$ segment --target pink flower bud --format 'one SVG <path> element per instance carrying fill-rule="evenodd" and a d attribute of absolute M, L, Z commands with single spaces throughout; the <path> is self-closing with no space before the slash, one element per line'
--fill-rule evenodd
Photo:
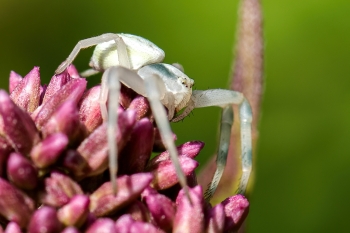
<path fill-rule="evenodd" d="M 153 134 L 153 125 L 146 117 L 136 123 L 132 131 L 129 141 L 121 152 L 119 157 L 120 165 L 119 174 L 129 174 L 136 173 L 144 171 L 144 169 L 150 157 L 152 152 L 153 142 L 154 137 Z"/>
<path fill-rule="evenodd" d="M 44 104 L 45 103 L 57 92 L 66 84 L 72 79 L 67 71 L 65 71 L 60 74 L 56 75 L 55 75 L 51 78 L 50 82 L 47 87 L 43 99 L 42 103 Z"/>
<path fill-rule="evenodd" d="M 139 120 L 150 115 L 151 113 L 150 106 L 148 101 L 146 97 L 141 96 L 137 96 L 137 97 L 133 99 L 128 108 L 128 109 L 132 109 L 136 111 L 136 116 L 137 120 Z"/>
<path fill-rule="evenodd" d="M 30 190 L 35 188 L 37 186 L 38 180 L 38 172 L 37 170 L 32 164 L 29 160 L 22 155 L 17 153 L 11 153 L 8 160 L 7 165 L 7 175 L 10 181 L 14 183 L 17 187 Z"/>
<path fill-rule="evenodd" d="M 44 138 L 55 133 L 59 133 L 60 132 L 68 136 L 71 145 L 76 141 L 80 141 L 78 140 L 83 137 L 83 130 L 82 126 L 80 122 L 79 115 L 76 105 L 73 101 L 68 100 L 61 105 L 42 128 L 42 132 Z"/>
<path fill-rule="evenodd" d="M 84 195 L 75 195 L 75 196 L 71 198 L 69 202 L 58 210 L 57 215 L 60 222 L 67 226 L 74 226 L 78 227 L 82 226 L 86 219 L 88 215 L 89 211 L 89 204 L 90 202 L 88 197 Z"/>
<path fill-rule="evenodd" d="M 222 204 L 221 203 L 212 208 L 207 211 L 207 221 L 206 219 L 207 225 L 207 232 L 210 233 L 222 233 L 224 229 L 225 221 L 225 217 L 224 208 Z"/>
<path fill-rule="evenodd" d="M 37 130 L 34 124 L 29 115 L 17 106 L 13 102 L 9 97 L 5 91 L 0 90 L 0 135 L 4 136 L 9 144 L 17 151 L 23 154 L 27 154 L 30 150 L 32 146 L 36 144 L 39 140 L 39 135 Z"/>
<path fill-rule="evenodd" d="M 86 233 L 99 233 L 97 232 L 104 233 L 116 233 L 118 232 L 116 229 L 114 221 L 108 218 L 99 218 L 90 226 L 88 228 L 85 232 Z"/>
<path fill-rule="evenodd" d="M 237 231 L 240 227 L 248 214 L 249 210 L 249 203 L 247 199 L 242 195 L 238 194 L 238 195 L 233 196 L 226 199 L 222 202 L 224 209 L 226 218 L 225 219 L 225 226 L 224 230 L 227 231 Z"/>
<path fill-rule="evenodd" d="M 156 152 L 161 152 L 166 150 L 166 149 L 165 145 L 164 145 L 158 128 L 154 128 L 154 140 L 153 151 Z M 176 134 L 172 133 L 173 142 L 174 141 L 178 140 L 177 139 L 177 138 Z"/>
<path fill-rule="evenodd" d="M 58 233 L 60 232 L 62 228 L 62 224 L 58 220 L 56 211 L 54 208 L 47 206 L 43 206 L 34 212 L 29 224 L 28 231 L 30 233 L 41 233 L 43 232 Z"/>
<path fill-rule="evenodd" d="M 144 192 L 144 195 L 143 199 L 147 206 L 153 219 L 157 226 L 166 231 L 170 231 L 173 225 L 173 221 L 175 216 L 175 206 L 173 202 L 167 197 L 164 195 L 157 193 L 154 189 L 153 192 L 151 191 Z"/>
<path fill-rule="evenodd" d="M 187 233 L 185 232 L 194 233 L 200 233 L 204 232 L 204 215 L 203 211 L 204 203 L 202 189 L 199 185 L 193 188 L 189 188 L 189 193 L 192 203 L 190 203 L 188 199 L 183 190 L 180 191 L 176 201 L 177 205 L 177 211 L 175 216 L 173 232 L 178 233 Z"/>
<path fill-rule="evenodd" d="M 29 197 L 16 188 L 14 187 L 1 177 L 0 180 L 0 214 L 8 220 L 15 222 L 22 227 L 25 227 L 28 223 L 34 209 L 34 201 Z"/>
<path fill-rule="evenodd" d="M 58 207 L 62 206 L 68 203 L 72 197 L 78 194 L 83 194 L 83 192 L 78 184 L 69 177 L 63 174 L 56 172 L 52 172 L 50 177 L 46 178 L 45 181 L 45 192 L 42 194 L 40 199 L 42 203 L 53 206 Z"/>
<path fill-rule="evenodd" d="M 125 85 L 121 85 L 119 101 L 121 105 L 125 109 L 127 109 L 132 101 L 138 94 L 130 88 L 126 87 Z"/>
<path fill-rule="evenodd" d="M 55 133 L 45 139 L 34 147 L 30 153 L 30 156 L 34 163 L 38 168 L 44 168 L 49 166 L 56 162 L 57 160 L 68 144 L 68 139 L 66 135 L 62 133 Z"/>
<path fill-rule="evenodd" d="M 160 229 L 156 228 L 156 227 L 149 223 L 137 221 L 133 220 L 131 216 L 129 215 L 123 215 L 117 220 L 115 225 L 117 233 L 137 233 L 141 232 L 154 233 L 163 233 L 165 232 Z"/>
<path fill-rule="evenodd" d="M 107 131 L 107 124 L 105 123 L 100 126 L 81 143 L 77 150 L 87 162 L 90 168 L 90 172 L 85 175 L 90 176 L 100 174 L 108 168 L 108 156 Z M 118 117 L 118 129 L 116 133 L 116 141 L 118 144 L 118 150 L 120 151 L 125 145 L 129 138 L 134 124 L 136 120 L 134 111 L 126 111 L 120 113 Z"/>
<path fill-rule="evenodd" d="M 63 166 L 67 169 L 68 169 L 71 174 L 75 177 L 83 177 L 88 173 L 90 168 L 89 167 L 87 161 L 75 150 L 69 150 L 64 154 L 63 161 Z"/>
<path fill-rule="evenodd" d="M 22 80 L 23 79 L 22 76 L 13 71 L 10 72 L 9 83 L 9 93 L 12 93 L 13 91 L 16 87 Z"/>
<path fill-rule="evenodd" d="M 72 101 L 76 104 L 78 103 L 83 94 L 87 84 L 86 80 L 81 78 L 76 78 L 78 79 L 73 79 L 66 84 L 62 87 L 49 98 L 40 108 L 38 112 L 33 113 L 33 118 L 35 123 L 39 129 L 46 124 L 49 119 L 59 106 L 64 102 L 68 100 Z"/>
<path fill-rule="evenodd" d="M 90 211 L 96 216 L 104 216 L 115 212 L 120 209 L 124 207 L 136 199 L 147 186 L 148 186 L 152 179 L 152 175 L 147 173 L 140 173 L 129 176 L 125 175 L 117 178 L 117 185 L 118 189 L 116 195 L 114 195 L 111 182 L 107 182 L 105 183 L 93 193 L 90 196 L 90 200 L 91 202 L 90 207 Z"/>
<path fill-rule="evenodd" d="M 15 222 L 9 222 L 6 227 L 4 233 L 22 233 L 20 226 Z"/>
<path fill-rule="evenodd" d="M 130 215 L 133 219 L 137 221 L 148 222 L 149 220 L 149 212 L 147 208 L 141 201 L 135 200 L 132 204 L 127 207 L 123 212 Z"/>
<path fill-rule="evenodd" d="M 39 67 L 34 67 L 16 86 L 10 95 L 11 99 L 16 103 L 16 105 L 27 111 L 28 113 L 32 113 L 39 105 L 40 95 L 40 80 Z M 17 78 L 12 78 L 17 80 L 13 82 L 16 82 L 19 79 L 18 76 Z M 14 85 L 14 83 L 12 84 L 9 85 Z"/>
<path fill-rule="evenodd" d="M 100 109 L 99 98 L 101 87 L 102 86 L 96 86 L 92 88 L 85 92 L 80 103 L 79 112 L 80 119 L 82 123 L 86 126 L 87 131 L 90 133 L 94 130 L 100 125 L 102 124 L 102 117 Z"/>
<path fill-rule="evenodd" d="M 81 77 L 78 71 L 75 66 L 71 64 L 71 65 L 68 66 L 67 69 L 66 69 L 69 74 L 72 78 L 81 78 Z"/>
<path fill-rule="evenodd" d="M 62 231 L 60 232 L 62 233 L 80 233 L 80 232 L 77 228 L 73 227 L 69 226 L 71 227 L 67 227 Z"/>
<path fill-rule="evenodd" d="M 178 178 L 176 173 L 175 168 L 169 157 L 168 160 L 162 160 L 156 163 L 153 163 L 150 167 L 149 164 L 145 170 L 152 173 L 154 178 L 153 179 L 151 186 L 158 190 L 166 189 L 178 183 Z M 183 156 L 179 157 L 180 166 L 181 166 L 182 170 L 186 176 L 191 174 L 198 165 L 199 165 L 198 162 L 188 157 Z"/>
<path fill-rule="evenodd" d="M 6 171 L 4 170 L 5 166 L 6 168 L 7 160 L 12 149 L 12 148 L 6 140 L 6 139 L 1 136 L 0 137 L 0 177 L 2 177 L 4 176 Z"/>
<path fill-rule="evenodd" d="M 195 158 L 200 152 L 204 146 L 204 143 L 200 141 L 189 141 L 191 142 L 187 142 L 177 147 L 177 149 L 179 156 L 184 156 L 192 158 Z M 165 151 L 160 154 L 156 156 L 152 159 L 149 161 L 148 166 L 152 166 L 154 164 L 164 160 L 168 160 L 170 159 L 169 152 L 167 151 Z"/>

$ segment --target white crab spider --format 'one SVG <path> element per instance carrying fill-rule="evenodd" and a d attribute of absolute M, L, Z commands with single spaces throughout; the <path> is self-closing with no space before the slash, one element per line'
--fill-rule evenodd
<path fill-rule="evenodd" d="M 119 100 L 120 82 L 129 87 L 139 94 L 148 98 L 154 116 L 164 144 L 168 150 L 175 167 L 180 183 L 187 193 L 186 179 L 179 164 L 178 155 L 172 136 L 169 121 L 176 122 L 181 120 L 185 117 L 195 108 L 217 106 L 223 108 L 221 124 L 221 129 L 217 160 L 217 168 L 212 181 L 205 193 L 206 200 L 210 200 L 217 187 L 225 167 L 233 121 L 232 103 L 239 105 L 241 132 L 242 174 L 237 192 L 244 195 L 251 171 L 252 159 L 251 126 L 252 116 L 251 107 L 243 94 L 232 90 L 217 89 L 191 91 L 194 81 L 185 75 L 181 66 L 177 64 L 172 65 L 161 63 L 165 55 L 163 51 L 150 41 L 138 36 L 127 34 L 115 34 L 109 33 L 79 41 L 67 59 L 56 70 L 56 74 L 63 72 L 73 61 L 81 49 L 97 45 L 89 64 L 93 69 L 88 70 L 82 74 L 88 76 L 103 70 L 100 98 L 99 98 L 103 119 L 108 121 L 109 164 L 112 184 L 116 192 L 117 156 L 117 149 L 114 141 L 116 129 L 117 111 L 120 101 L 109 101 L 107 113 L 106 103 L 107 99 Z M 168 110 L 168 118 L 165 110 L 164 105 Z M 180 115 L 175 114 L 184 109 Z"/>

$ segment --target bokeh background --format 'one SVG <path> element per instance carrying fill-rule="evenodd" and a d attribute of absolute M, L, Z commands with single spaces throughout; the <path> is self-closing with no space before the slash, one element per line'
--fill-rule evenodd
<path fill-rule="evenodd" d="M 263 0 L 262 4 L 264 13 L 265 59 L 265 88 L 259 129 L 260 135 L 257 149 L 255 186 L 251 195 L 251 209 L 247 224 L 247 232 L 348 232 L 350 203 L 350 77 L 350 0 L 285 0 L 281 1 Z M 170 1 L 153 0 L 149 1 L 81 1 L 10 1 L 0 0 L 0 87 L 7 89 L 9 72 L 13 70 L 24 76 L 35 66 L 40 66 L 41 76 L 47 82 L 56 68 L 68 55 L 78 40 L 108 32 L 126 32 L 142 36 L 151 40 L 166 51 L 166 63 L 179 62 L 183 65 L 187 74 L 195 80 L 197 89 L 226 88 L 230 72 L 236 28 L 238 1 L 224 0 L 190 1 L 186 0 Z M 203 162 L 215 152 L 219 115 L 219 108 L 197 109 L 193 115 L 183 122 L 171 125 L 178 136 L 177 144 L 191 140 L 202 140 L 207 144 L 200 156 Z M 74 63 L 80 70 L 86 70 L 92 48 L 81 53 Z M 99 82 L 99 75 L 89 79 L 90 85 Z"/>

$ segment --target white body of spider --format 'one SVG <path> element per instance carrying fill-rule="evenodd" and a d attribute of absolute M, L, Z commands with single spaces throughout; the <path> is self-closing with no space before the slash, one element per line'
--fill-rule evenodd
<path fill-rule="evenodd" d="M 211 106 L 218 106 L 223 109 L 221 125 L 220 142 L 218 150 L 217 169 L 205 195 L 207 200 L 211 198 L 216 189 L 222 175 L 226 163 L 233 120 L 232 104 L 239 105 L 241 132 L 241 143 L 242 175 L 237 193 L 244 193 L 250 176 L 252 160 L 251 129 L 252 114 L 249 103 L 241 93 L 231 90 L 217 89 L 191 91 L 194 81 L 185 75 L 181 66 L 175 64 L 171 65 L 162 63 L 165 55 L 161 49 L 148 40 L 141 37 L 129 34 L 115 34 L 109 33 L 79 41 L 67 59 L 57 68 L 56 73 L 61 73 L 71 64 L 81 49 L 96 45 L 90 64 L 93 69 L 83 73 L 87 76 L 103 70 L 100 99 L 99 98 L 103 119 L 108 121 L 109 160 L 110 164 L 111 180 L 116 186 L 115 177 L 117 170 L 117 149 L 114 141 L 115 135 L 118 101 L 109 101 L 107 112 L 106 103 L 108 99 L 119 100 L 120 82 L 132 89 L 139 94 L 148 98 L 154 116 L 165 146 L 168 150 L 175 167 L 180 183 L 189 197 L 187 189 L 186 180 L 179 163 L 177 151 L 173 140 L 169 121 L 175 122 L 183 119 L 195 108 Z M 181 109 L 185 109 L 181 114 L 176 115 Z M 168 109 L 168 117 L 165 110 L 164 106 Z"/>

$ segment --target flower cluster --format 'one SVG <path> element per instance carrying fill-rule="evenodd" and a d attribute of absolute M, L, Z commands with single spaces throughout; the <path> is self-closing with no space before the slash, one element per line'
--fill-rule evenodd
<path fill-rule="evenodd" d="M 118 192 L 114 196 L 108 174 L 108 151 L 106 131 L 106 124 L 102 120 L 98 99 L 100 90 L 100 85 L 86 90 L 87 81 L 80 77 L 76 69 L 71 65 L 66 71 L 53 77 L 47 86 L 40 84 L 39 68 L 35 67 L 23 78 L 14 72 L 10 74 L 10 95 L 0 89 L 0 232 L 66 232 L 172 232 L 230 232 L 238 229 L 248 214 L 249 202 L 241 195 L 230 197 L 214 207 L 204 201 L 202 189 L 197 183 L 194 169 L 199 165 L 194 159 L 205 144 L 198 141 L 188 142 L 178 147 L 180 163 L 190 186 L 189 192 L 192 202 L 191 204 L 179 186 L 177 177 L 167 151 L 163 152 L 151 159 L 151 152 L 165 150 L 154 122 L 147 99 L 122 86 L 116 140 L 119 152 L 119 168 L 117 180 Z"/>

